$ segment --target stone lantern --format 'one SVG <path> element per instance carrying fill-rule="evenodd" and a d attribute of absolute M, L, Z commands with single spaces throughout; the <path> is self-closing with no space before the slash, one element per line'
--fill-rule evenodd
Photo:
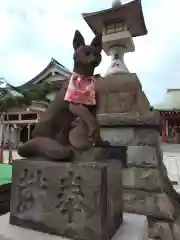
<path fill-rule="evenodd" d="M 93 13 L 82 14 L 85 20 L 95 34 L 103 34 L 103 49 L 107 55 L 110 55 L 112 60 L 109 68 L 107 72 L 107 75 L 111 74 L 115 74 L 125 72 L 129 72 L 124 62 L 124 53 L 131 52 L 135 51 L 135 46 L 133 41 L 133 37 L 143 36 L 147 34 L 147 30 L 145 24 L 142 11 L 141 3 L 142 2 L 138 0 L 122 5 L 120 1 L 116 0 L 112 3 L 112 8 L 106 10 Z"/>
<path fill-rule="evenodd" d="M 141 0 L 135 0 L 126 4 L 122 4 L 116 0 L 114 0 L 112 8 L 102 11 L 86 14 L 82 14 L 85 20 L 95 34 L 102 34 L 103 42 L 103 49 L 107 54 L 112 56 L 111 64 L 106 73 L 105 77 L 97 81 L 100 94 L 100 103 L 99 111 L 97 115 L 101 129 L 101 133 L 102 139 L 107 141 L 119 149 L 123 146 L 127 147 L 125 167 L 122 171 L 123 199 L 123 212 L 134 213 L 144 215 L 148 218 L 149 226 L 148 237 L 146 228 L 144 232 L 143 238 L 139 235 L 137 239 L 152 239 L 158 238 L 163 240 L 168 239 L 180 239 L 178 234 L 180 231 L 179 221 L 180 217 L 179 212 L 179 206 L 175 204 L 180 198 L 174 189 L 168 177 L 168 173 L 163 162 L 163 154 L 161 148 L 160 134 L 161 128 L 161 118 L 158 112 L 154 111 L 150 111 L 151 108 L 148 100 L 142 89 L 142 86 L 136 74 L 128 71 L 123 59 L 125 53 L 134 51 L 135 47 L 133 41 L 133 37 L 144 36 L 147 32 L 142 11 Z M 126 239 L 130 239 L 129 235 Z M 132 239 L 136 239 L 134 235 Z"/>
<path fill-rule="evenodd" d="M 107 55 L 111 56 L 111 63 L 107 71 L 104 79 L 104 83 L 100 82 L 100 88 L 102 91 L 101 102 L 102 102 L 99 110 L 101 113 L 130 112 L 142 113 L 143 112 L 149 110 L 149 103 L 142 89 L 140 81 L 135 73 L 130 73 L 124 62 L 124 53 L 135 51 L 135 46 L 133 41 L 133 37 L 143 36 L 147 34 L 147 31 L 143 16 L 142 8 L 140 0 L 136 0 L 126 4 L 121 4 L 119 0 L 114 0 L 111 8 L 106 10 L 90 13 L 84 13 L 83 16 L 84 19 L 95 34 L 102 34 L 103 45 L 103 49 Z"/>

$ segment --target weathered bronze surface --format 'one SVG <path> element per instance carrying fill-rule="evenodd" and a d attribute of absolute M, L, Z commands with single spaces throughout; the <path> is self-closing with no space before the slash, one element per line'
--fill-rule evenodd
<path fill-rule="evenodd" d="M 36 156 L 44 157 L 50 160 L 60 161 L 69 161 L 72 155 L 73 142 L 75 148 L 83 149 L 88 147 L 92 147 L 93 145 L 100 146 L 107 145 L 102 140 L 100 134 L 100 128 L 96 118 L 96 108 L 98 104 L 98 91 L 96 91 L 96 105 L 91 106 L 82 104 L 76 104 L 64 100 L 68 84 L 69 83 L 65 83 L 42 117 L 40 121 L 36 126 L 33 132 L 33 138 L 29 141 L 19 146 L 18 152 L 20 156 L 25 157 L 38 157 Z M 86 45 L 83 37 L 79 31 L 76 31 L 73 40 L 74 54 L 73 58 L 74 60 L 74 66 L 73 71 L 80 76 L 85 77 L 83 76 L 89 77 L 93 76 L 95 68 L 100 64 L 101 60 L 102 40 L 102 36 L 100 35 L 95 36 L 90 45 Z M 82 133 L 74 123 L 74 121 L 79 117 L 80 119 L 80 126 L 89 126 Z M 69 136 L 71 130 L 75 131 L 74 135 L 74 131 L 71 138 L 76 140 L 70 141 Z M 77 111 L 77 106 L 81 109 Z M 72 109 L 76 109 L 76 111 L 72 111 Z M 87 131 L 87 135 L 83 134 Z M 79 145 L 75 143 L 79 141 Z"/>

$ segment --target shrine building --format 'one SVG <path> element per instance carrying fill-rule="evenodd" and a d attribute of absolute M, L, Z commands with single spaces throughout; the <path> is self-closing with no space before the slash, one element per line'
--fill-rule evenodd
<path fill-rule="evenodd" d="M 3 114 L 3 120 L 1 116 L 0 132 L 0 136 L 1 146 L 4 145 L 4 148 L 8 148 L 9 141 L 11 141 L 12 147 L 15 150 L 21 141 L 23 143 L 27 141 L 31 138 L 32 131 L 35 125 L 40 119 L 40 114 L 46 109 L 48 105 L 47 101 L 40 100 L 38 101 L 32 101 L 32 105 L 27 108 L 13 108 L 9 110 Z M 40 87 L 45 83 L 51 83 L 52 91 L 45 97 L 50 101 L 52 101 L 59 90 L 63 82 L 68 80 L 71 74 L 71 72 L 56 60 L 52 58 L 50 62 L 39 74 L 29 81 L 21 86 L 17 87 L 20 91 L 25 90 L 29 90 L 35 87 Z M 8 86 L 5 88 L 0 88 L 0 98 L 1 102 L 8 97 L 16 98 L 20 94 L 16 90 Z"/>
<path fill-rule="evenodd" d="M 69 79 L 71 75 L 71 71 L 70 71 L 56 60 L 52 58 L 48 65 L 37 75 L 29 81 L 22 85 L 18 87 L 8 86 L 7 84 L 6 88 L 0 88 L 0 106 L 10 97 L 11 101 L 21 97 L 21 92 L 33 91 L 41 88 L 47 83 L 51 85 L 51 90 L 44 98 L 32 101 L 31 105 L 28 107 L 11 107 L 6 111 L 2 114 L 2 110 L 0 110 L 0 114 L 1 118 L 0 123 L 0 145 L 5 149 L 10 149 L 9 142 L 12 149 L 16 149 L 19 143 L 23 143 L 31 139 L 33 130 L 36 124 L 39 120 L 41 115 L 46 109 L 51 101 L 55 98 L 56 94 L 60 89 L 63 83 Z M 95 74 L 96 79 L 101 76 L 99 74 Z"/>
<path fill-rule="evenodd" d="M 162 125 L 162 142 L 171 143 L 180 143 L 180 89 L 168 89 L 165 95 L 164 101 L 163 102 L 159 104 L 154 106 L 153 110 L 156 111 L 160 112 Z"/>

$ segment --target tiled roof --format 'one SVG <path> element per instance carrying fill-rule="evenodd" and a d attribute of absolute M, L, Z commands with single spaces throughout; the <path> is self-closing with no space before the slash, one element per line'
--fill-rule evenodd
<path fill-rule="evenodd" d="M 69 73 L 67 74 L 71 74 L 71 73 L 66 67 L 61 64 L 56 60 L 53 58 L 52 58 L 48 65 L 37 75 L 29 81 L 24 84 L 18 87 L 22 88 L 27 87 L 35 82 L 36 82 L 36 80 L 50 68 L 53 66 L 55 66 L 64 72 Z"/>

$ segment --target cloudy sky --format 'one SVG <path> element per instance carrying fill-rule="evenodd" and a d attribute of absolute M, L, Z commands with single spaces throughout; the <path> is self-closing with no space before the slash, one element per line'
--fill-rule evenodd
<path fill-rule="evenodd" d="M 0 0 L 0 20 L 1 24 L 0 39 L 0 75 L 7 79 L 12 84 L 19 85 L 29 80 L 41 71 L 49 62 L 52 56 L 72 71 L 72 56 L 73 52 L 72 45 L 72 39 L 75 29 L 79 29 L 83 34 L 87 43 L 93 38 L 93 34 L 81 16 L 81 12 L 90 12 L 105 9 L 111 7 L 111 0 L 36 0 Z M 136 47 L 136 52 L 125 55 L 126 64 L 131 72 L 136 72 L 141 80 L 144 89 L 152 104 L 161 102 L 167 88 L 180 88 L 180 28 L 178 22 L 180 22 L 180 0 L 142 0 L 143 9 L 146 23 L 148 30 L 148 35 L 134 39 Z M 110 59 L 103 53 L 103 60 L 96 72 L 102 75 L 106 72 Z"/>

